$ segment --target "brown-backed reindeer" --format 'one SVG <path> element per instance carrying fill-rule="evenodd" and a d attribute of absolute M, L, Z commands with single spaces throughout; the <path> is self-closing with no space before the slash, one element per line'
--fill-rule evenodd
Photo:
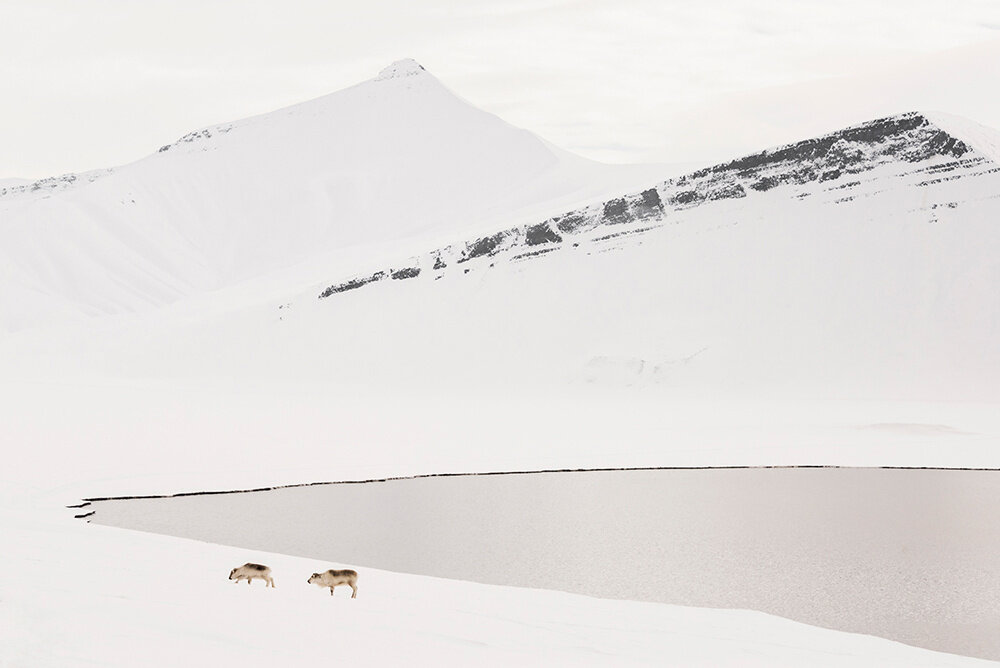
<path fill-rule="evenodd" d="M 242 566 L 233 569 L 229 575 L 229 579 L 237 583 L 241 580 L 245 579 L 250 586 L 253 579 L 261 579 L 265 581 L 265 587 L 269 586 L 275 588 L 274 582 L 271 576 L 271 569 L 263 565 L 251 563 L 247 563 Z"/>
<path fill-rule="evenodd" d="M 346 585 L 350 586 L 352 590 L 352 594 L 351 598 L 356 598 L 357 592 L 357 572 L 353 570 L 334 570 L 332 569 L 322 573 L 313 573 L 307 582 L 310 584 L 314 584 L 322 588 L 329 587 L 331 596 L 334 594 L 335 587 L 339 585 Z"/>

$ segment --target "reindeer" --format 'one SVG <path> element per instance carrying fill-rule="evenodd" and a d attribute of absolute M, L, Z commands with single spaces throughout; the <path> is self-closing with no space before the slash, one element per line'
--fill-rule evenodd
<path fill-rule="evenodd" d="M 314 584 L 322 588 L 329 587 L 331 596 L 333 596 L 335 587 L 339 585 L 349 585 L 352 589 L 352 594 L 351 599 L 356 598 L 357 592 L 357 572 L 353 570 L 334 570 L 332 569 L 322 573 L 313 573 L 311 577 L 306 581 L 310 584 Z"/>
<path fill-rule="evenodd" d="M 237 583 L 241 580 L 245 579 L 249 586 L 254 578 L 265 580 L 265 587 L 269 586 L 275 588 L 274 582 L 271 576 L 271 569 L 263 565 L 251 563 L 247 563 L 242 566 L 233 569 L 229 575 L 229 579 Z"/>

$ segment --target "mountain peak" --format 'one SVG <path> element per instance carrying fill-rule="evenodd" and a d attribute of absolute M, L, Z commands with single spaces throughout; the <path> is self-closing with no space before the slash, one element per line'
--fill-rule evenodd
<path fill-rule="evenodd" d="M 963 142 L 994 162 L 1000 163 L 1000 133 L 994 129 L 983 126 L 968 119 L 958 116 L 934 111 L 932 112 L 919 112 L 926 120 L 948 134 L 959 139 Z"/>
<path fill-rule="evenodd" d="M 411 58 L 407 58 L 393 62 L 387 67 L 380 71 L 375 80 L 379 81 L 381 80 L 401 78 L 423 74 L 427 71 L 417 62 Z"/>

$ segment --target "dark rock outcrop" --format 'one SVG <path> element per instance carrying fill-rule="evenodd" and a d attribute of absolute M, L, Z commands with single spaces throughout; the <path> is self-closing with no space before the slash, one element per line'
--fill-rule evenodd
<path fill-rule="evenodd" d="M 332 285 L 324 290 L 318 297 L 322 299 L 330 296 L 330 295 L 344 292 L 362 287 L 370 283 L 376 282 L 384 279 L 386 275 L 386 271 L 379 271 L 368 277 L 352 279 L 340 284 Z"/>

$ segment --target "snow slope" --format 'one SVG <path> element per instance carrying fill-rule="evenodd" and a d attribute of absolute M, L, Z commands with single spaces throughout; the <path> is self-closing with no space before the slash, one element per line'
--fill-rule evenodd
<path fill-rule="evenodd" d="M 371 80 L 322 98 L 271 113 L 192 132 L 145 159 L 120 168 L 48 179 L 0 189 L 0 327 L 15 329 L 74 315 L 129 312 L 170 302 L 283 267 L 325 251 L 392 243 L 421 233 L 456 232 L 474 223 L 558 208 L 604 192 L 647 168 L 614 168 L 580 159 L 463 102 L 414 61 L 399 61 Z"/>

